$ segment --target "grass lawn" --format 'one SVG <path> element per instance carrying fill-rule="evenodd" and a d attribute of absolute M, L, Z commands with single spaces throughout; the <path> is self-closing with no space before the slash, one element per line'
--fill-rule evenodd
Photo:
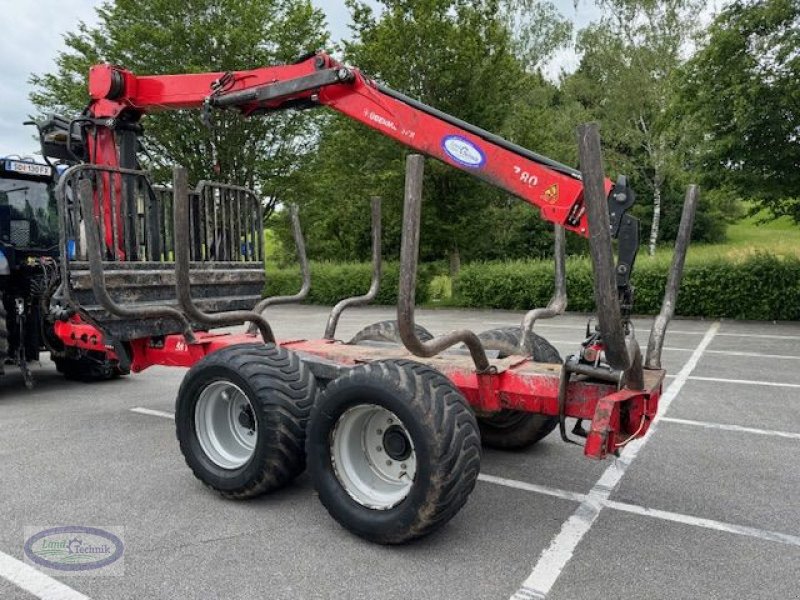
<path fill-rule="evenodd" d="M 686 261 L 700 261 L 716 258 L 740 259 L 758 252 L 765 252 L 779 256 L 791 256 L 800 258 L 800 225 L 795 224 L 790 218 L 786 217 L 760 224 L 760 216 L 756 215 L 729 225 L 727 229 L 727 240 L 719 244 L 691 244 Z M 639 260 L 671 260 L 672 249 L 669 245 L 658 248 L 655 258 L 649 258 L 645 247 L 640 250 Z"/>

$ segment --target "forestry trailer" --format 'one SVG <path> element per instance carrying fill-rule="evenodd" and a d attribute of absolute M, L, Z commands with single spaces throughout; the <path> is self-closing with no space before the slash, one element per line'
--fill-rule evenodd
<path fill-rule="evenodd" d="M 583 445 L 585 456 L 600 460 L 645 434 L 656 414 L 665 374 L 659 363 L 664 334 L 672 314 L 698 193 L 690 187 L 662 313 L 655 323 L 644 360 L 630 319 L 634 298 L 630 279 L 638 246 L 638 222 L 627 212 L 635 198 L 623 177 L 615 183 L 604 179 L 597 127 L 579 127 L 580 171 L 550 160 L 385 87 L 319 51 L 289 64 L 232 72 L 141 76 L 115 65 L 97 64 L 89 73 L 90 105 L 78 119 L 41 124 L 43 139 L 63 141 L 62 155 L 81 159 L 59 178 L 55 196 L 58 209 L 59 285 L 50 302 L 54 335 L 65 349 L 95 354 L 121 370 L 139 372 L 153 365 L 190 367 L 177 394 L 175 417 L 179 446 L 193 475 L 227 498 L 243 499 L 280 489 L 308 467 L 321 501 L 333 517 L 355 534 L 378 543 L 402 543 L 435 531 L 458 512 L 473 489 L 480 468 L 481 444 L 510 448 L 530 446 L 558 427 L 562 439 Z M 311 283 L 297 213 L 293 211 L 295 237 L 304 277 L 298 295 L 260 299 L 264 281 L 261 199 L 249 189 L 205 181 L 190 189 L 185 168 L 175 167 L 171 191 L 155 189 L 135 158 L 141 118 L 149 112 L 172 110 L 234 110 L 249 118 L 275 111 L 329 107 L 401 143 L 525 200 L 556 226 L 556 292 L 549 306 L 529 312 L 520 327 L 475 333 L 462 329 L 436 338 L 415 323 L 414 312 L 424 159 L 418 153 L 407 158 L 397 319 L 368 326 L 346 344 L 334 335 L 342 310 L 374 299 L 381 272 L 380 202 L 372 204 L 373 281 L 366 295 L 344 299 L 334 307 L 321 338 L 275 340 L 268 318 L 270 306 L 304 299 Z M 536 319 L 561 314 L 566 305 L 563 245 L 565 230 L 590 238 L 598 325 L 588 331 L 586 341 L 563 361 L 556 350 L 533 330 Z M 618 239 L 618 260 L 612 256 L 612 238 Z M 568 433 L 565 419 L 578 420 Z"/>

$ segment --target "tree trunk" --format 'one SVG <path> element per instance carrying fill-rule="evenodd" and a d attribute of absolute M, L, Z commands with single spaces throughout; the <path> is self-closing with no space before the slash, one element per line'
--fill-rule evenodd
<path fill-rule="evenodd" d="M 450 251 L 449 256 L 449 271 L 451 277 L 456 277 L 460 270 L 461 261 L 460 257 L 460 253 L 458 247 L 454 246 Z"/>
<path fill-rule="evenodd" d="M 652 220 L 648 251 L 649 255 L 652 256 L 655 254 L 660 228 L 662 191 L 663 179 L 657 172 L 654 183 L 653 196 L 653 216 Z"/>

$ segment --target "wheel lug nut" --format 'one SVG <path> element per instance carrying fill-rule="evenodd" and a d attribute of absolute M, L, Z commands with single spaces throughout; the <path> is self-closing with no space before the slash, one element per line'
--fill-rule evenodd
<path fill-rule="evenodd" d="M 376 449 L 378 452 L 382 452 L 382 450 L 383 450 L 381 446 L 377 446 Z"/>
<path fill-rule="evenodd" d="M 391 460 L 387 460 L 386 462 L 387 466 L 391 466 L 392 465 L 392 461 Z"/>
<path fill-rule="evenodd" d="M 383 430 L 379 428 L 378 430 L 377 428 L 377 433 L 378 435 L 382 435 L 383 434 Z"/>
<path fill-rule="evenodd" d="M 402 463 L 401 466 L 401 468 L 405 470 L 407 467 L 408 466 L 404 463 Z"/>

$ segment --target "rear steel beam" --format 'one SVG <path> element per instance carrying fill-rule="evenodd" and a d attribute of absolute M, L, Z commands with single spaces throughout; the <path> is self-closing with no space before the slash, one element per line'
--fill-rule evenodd
<path fill-rule="evenodd" d="M 406 162 L 406 173 L 404 203 L 397 316 L 400 337 L 407 350 L 416 356 L 426 358 L 434 356 L 459 343 L 463 343 L 467 346 L 478 373 L 489 373 L 491 367 L 480 339 L 474 332 L 467 330 L 457 330 L 426 342 L 421 341 L 417 336 L 415 330 L 415 290 L 417 278 L 417 266 L 419 247 L 424 157 L 420 155 L 408 155 Z"/>
<path fill-rule="evenodd" d="M 381 199 L 374 196 L 371 200 L 371 229 L 372 251 L 372 276 L 370 286 L 366 294 L 343 299 L 334 306 L 329 316 L 325 330 L 324 339 L 333 340 L 340 317 L 344 310 L 350 307 L 363 306 L 374 300 L 379 290 L 382 266 L 381 223 Z"/>

